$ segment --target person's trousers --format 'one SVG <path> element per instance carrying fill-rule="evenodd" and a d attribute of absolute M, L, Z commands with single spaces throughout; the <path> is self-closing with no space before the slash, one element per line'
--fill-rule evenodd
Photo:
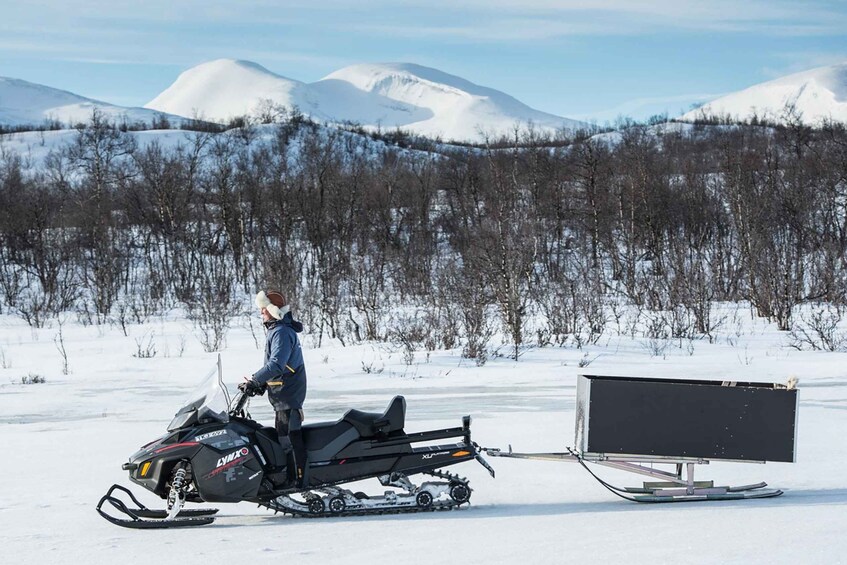
<path fill-rule="evenodd" d="M 302 487 L 306 486 L 307 482 L 306 474 L 307 468 L 307 453 L 301 427 L 304 416 L 302 409 L 288 409 L 275 412 L 275 427 L 279 437 L 288 436 L 293 449 L 295 464 L 295 469 L 294 478 L 297 482 L 298 486 Z"/>

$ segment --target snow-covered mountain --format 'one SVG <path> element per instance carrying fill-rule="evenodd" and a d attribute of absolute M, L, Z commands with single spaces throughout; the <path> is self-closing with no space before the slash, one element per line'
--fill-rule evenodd
<path fill-rule="evenodd" d="M 221 122 L 237 116 L 256 114 L 267 101 L 288 108 L 297 107 L 300 111 L 322 121 L 348 121 L 350 115 L 361 116 L 361 123 L 375 123 L 382 119 L 397 121 L 426 119 L 429 114 L 407 104 L 399 104 L 387 98 L 361 91 L 348 83 L 335 80 L 320 81 L 311 85 L 275 74 L 253 62 L 222 59 L 202 64 L 183 72 L 171 86 L 144 107 L 189 117 L 200 117 Z"/>
<path fill-rule="evenodd" d="M 479 86 L 466 80 L 434 69 L 407 63 L 363 64 L 346 67 L 312 83 L 305 83 L 275 74 L 252 62 L 222 59 L 202 64 L 183 72 L 173 84 L 144 107 L 183 116 L 225 121 L 235 116 L 256 113 L 268 100 L 289 108 L 296 106 L 302 112 L 322 121 L 333 122 L 351 121 L 373 128 L 392 129 L 396 127 L 430 136 L 439 135 L 447 139 L 478 140 L 485 133 L 504 133 L 512 129 L 515 123 L 532 123 L 539 129 L 548 131 L 582 127 L 583 123 L 538 111 L 499 91 Z"/>
<path fill-rule="evenodd" d="M 847 121 L 847 62 L 819 68 L 790 75 L 755 85 L 744 90 L 724 96 L 682 116 L 682 120 L 692 120 L 705 116 L 728 116 L 742 121 L 750 118 L 754 115 L 780 121 L 787 105 L 793 105 L 800 114 L 804 122 L 811 125 L 819 124 L 823 119 L 832 119 L 840 121 Z"/>
<path fill-rule="evenodd" d="M 129 122 L 142 121 L 149 123 L 159 116 L 161 112 L 143 108 L 131 108 L 119 106 L 77 95 L 70 92 L 14 78 L 0 77 L 0 124 L 13 126 L 24 125 L 38 125 L 47 120 L 57 120 L 67 125 L 88 121 L 95 107 L 113 122 L 125 120 Z M 177 116 L 168 116 L 172 123 L 177 123 L 182 119 Z"/>
<path fill-rule="evenodd" d="M 480 128 L 485 132 L 508 132 L 516 122 L 524 124 L 531 122 L 540 129 L 554 131 L 563 127 L 572 129 L 586 126 L 587 124 L 535 110 L 503 92 L 477 85 L 464 79 L 431 68 L 405 63 L 390 63 L 386 64 L 362 64 L 350 66 L 330 74 L 316 84 L 333 80 L 343 81 L 363 91 L 383 96 L 397 102 L 416 106 L 427 110 L 432 115 L 428 119 L 400 125 L 426 135 L 442 135 L 448 138 L 462 139 L 478 137 Z"/>

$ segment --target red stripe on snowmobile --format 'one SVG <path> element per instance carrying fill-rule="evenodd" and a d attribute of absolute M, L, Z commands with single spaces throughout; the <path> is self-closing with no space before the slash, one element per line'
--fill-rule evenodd
<path fill-rule="evenodd" d="M 182 447 L 192 446 L 199 445 L 199 442 L 183 442 L 185 443 L 180 443 L 168 446 L 158 449 L 153 452 L 155 454 L 172 449 Z"/>

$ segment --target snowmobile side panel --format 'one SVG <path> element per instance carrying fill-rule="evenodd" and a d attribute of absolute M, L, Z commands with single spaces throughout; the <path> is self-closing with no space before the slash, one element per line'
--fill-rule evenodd
<path fill-rule="evenodd" d="M 243 446 L 221 451 L 208 447 L 199 452 L 192 461 L 192 466 L 197 488 L 202 499 L 211 502 L 236 502 L 255 497 L 258 491 L 263 474 L 261 463 L 257 457 L 253 447 Z"/>
<path fill-rule="evenodd" d="M 327 437 L 317 437 L 304 431 L 304 438 L 307 447 L 309 459 L 315 461 L 326 460 L 334 457 L 360 437 L 358 431 L 353 427 L 346 423 L 342 423 L 342 425 L 334 427 L 328 431 L 334 431 L 337 435 L 331 438 Z M 319 446 L 314 450 L 313 446 Z"/>
<path fill-rule="evenodd" d="M 411 447 L 407 441 L 401 444 L 387 444 L 378 441 L 374 441 L 368 438 L 350 443 L 336 454 L 331 456 L 332 459 L 383 456 L 397 456 L 411 452 Z"/>
<path fill-rule="evenodd" d="M 379 440 L 381 445 L 398 445 L 414 443 L 419 443 L 457 437 L 461 437 L 466 438 L 466 444 L 469 438 L 469 429 L 464 427 L 456 427 L 447 429 L 419 432 L 394 436 L 390 436 L 382 440 Z"/>
<path fill-rule="evenodd" d="M 398 457 L 380 457 L 342 458 L 337 460 L 313 462 L 309 464 L 309 486 L 315 486 L 326 484 L 335 484 L 341 482 L 347 482 L 389 473 L 396 464 Z"/>
<path fill-rule="evenodd" d="M 460 443 L 456 444 L 409 449 L 395 452 L 394 456 L 378 455 L 334 459 L 330 461 L 312 462 L 309 468 L 310 485 L 331 484 L 391 473 L 402 473 L 406 475 L 432 471 L 439 468 L 474 459 L 477 453 L 473 446 Z"/>
<path fill-rule="evenodd" d="M 278 472 L 284 469 L 287 465 L 287 457 L 290 446 L 287 450 L 279 443 L 276 430 L 272 428 L 264 428 L 255 432 L 255 437 L 259 452 L 257 455 L 264 455 L 264 459 L 271 470 Z"/>
<path fill-rule="evenodd" d="M 414 449 L 413 452 L 400 458 L 392 471 L 401 472 L 407 475 L 424 472 L 475 459 L 477 453 L 473 446 L 461 443 L 452 445 L 445 445 Z"/>

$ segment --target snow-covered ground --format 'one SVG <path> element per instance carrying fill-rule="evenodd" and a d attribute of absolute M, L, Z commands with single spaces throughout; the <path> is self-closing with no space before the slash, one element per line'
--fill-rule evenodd
<path fill-rule="evenodd" d="M 575 386 L 578 373 L 681 377 L 784 382 L 793 374 L 800 379 L 799 447 L 797 464 L 714 463 L 697 468 L 699 476 L 741 485 L 762 480 L 786 491 L 782 497 L 764 500 L 655 505 L 638 505 L 615 498 L 575 464 L 489 458 L 498 475 L 494 480 L 475 462 L 453 468 L 470 479 L 474 491 L 471 506 L 446 513 L 310 520 L 275 515 L 249 504 L 219 505 L 222 514 L 214 525 L 192 530 L 136 531 L 117 528 L 98 517 L 93 506 L 111 483 L 130 484 L 120 466 L 139 446 L 161 434 L 186 395 L 215 362 L 215 354 L 204 353 L 188 321 L 176 318 L 131 327 L 128 338 L 116 327 L 79 326 L 70 318 L 61 329 L 71 374 L 63 375 L 57 344 L 59 325 L 33 331 L 16 317 L 0 316 L 0 440 L 6 460 L 0 468 L 0 563 L 104 563 L 153 561 L 159 564 L 238 560 L 244 563 L 580 563 L 842 563 L 847 561 L 847 488 L 844 472 L 847 456 L 847 354 L 797 351 L 786 346 L 786 337 L 764 322 L 747 318 L 741 332 L 734 328 L 715 343 L 693 342 L 693 350 L 670 347 L 664 356 L 652 356 L 642 340 L 613 336 L 583 350 L 550 347 L 527 350 L 518 362 L 496 356 L 481 368 L 459 356 L 459 351 L 417 352 L 414 364 L 405 366 L 402 353 L 380 344 L 317 347 L 308 334 L 304 339 L 310 390 L 306 405 L 307 423 L 338 418 L 349 407 L 380 411 L 396 393 L 407 396 L 407 431 L 459 425 L 462 414 L 473 415 L 473 438 L 484 446 L 512 446 L 519 451 L 559 451 L 573 443 Z M 245 320 L 231 330 L 222 356 L 225 378 L 232 385 L 259 367 L 261 356 Z M 618 484 L 636 484 L 637 477 L 598 467 L 600 475 Z M 273 418 L 265 398 L 254 400 L 252 414 L 265 422 Z M 132 356 L 152 340 L 157 355 L 149 360 Z M 163 502 L 133 486 L 143 502 L 161 508 Z M 30 374 L 46 377 L 46 384 L 21 384 L 21 378 Z M 382 488 L 373 480 L 360 487 L 378 493 Z"/>
<path fill-rule="evenodd" d="M 44 166 L 45 159 L 51 151 L 59 151 L 75 143 L 79 133 L 75 128 L 51 131 L 21 132 L 0 135 L 0 155 L 6 152 L 19 155 L 23 160 L 25 165 L 37 170 Z M 157 143 L 164 151 L 173 151 L 178 146 L 191 147 L 192 139 L 197 133 L 185 130 L 150 130 L 148 131 L 132 131 L 127 134 L 134 138 L 139 149 L 143 149 L 152 143 Z"/>
<path fill-rule="evenodd" d="M 51 131 L 18 132 L 0 135 L 0 158 L 7 154 L 20 156 L 24 169 L 38 171 L 46 167 L 46 159 L 51 152 L 59 152 L 76 143 L 79 133 L 75 128 Z M 189 148 L 193 147 L 196 137 L 204 134 L 188 130 L 161 130 L 130 131 L 125 134 L 133 138 L 137 148 L 143 150 L 155 143 L 165 152 L 175 152 L 178 147 Z M 346 139 L 360 142 L 363 149 L 371 158 L 376 158 L 389 148 L 399 154 L 422 153 L 412 149 L 402 149 L 390 146 L 382 141 L 348 131 L 337 132 L 329 126 L 317 125 L 318 133 L 325 141 L 330 135 L 342 140 Z M 276 138 L 277 124 L 255 125 L 252 130 L 256 135 L 254 148 L 261 143 L 269 144 Z M 301 166 L 303 161 L 299 158 L 304 130 L 291 140 L 288 147 L 289 161 L 292 167 Z M 225 136 L 234 134 L 234 129 L 217 135 Z"/>

